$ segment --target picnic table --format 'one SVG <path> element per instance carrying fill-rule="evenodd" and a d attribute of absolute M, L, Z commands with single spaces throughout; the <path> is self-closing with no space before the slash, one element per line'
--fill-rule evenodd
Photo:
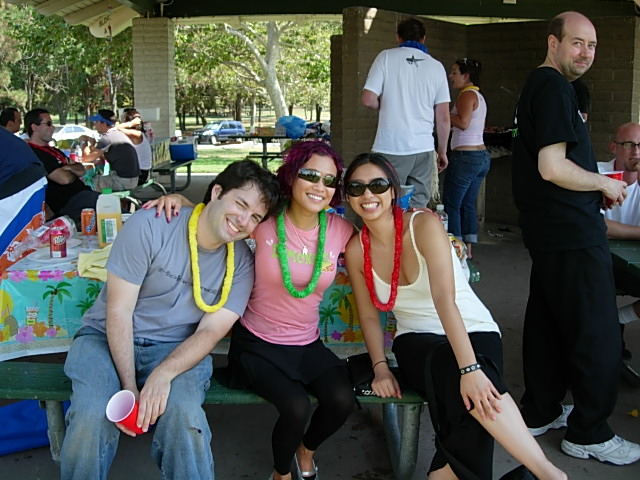
<path fill-rule="evenodd" d="M 196 159 L 180 161 L 166 161 L 153 166 L 152 171 L 161 175 L 170 175 L 170 182 L 169 193 L 174 193 L 177 191 L 183 191 L 190 185 L 191 179 L 191 165 Z M 180 186 L 176 187 L 176 173 L 177 169 L 187 167 L 187 177 L 185 182 Z"/>
<path fill-rule="evenodd" d="M 229 136 L 230 139 L 247 140 L 260 140 L 262 143 L 262 152 L 250 152 L 248 157 L 259 158 L 261 161 L 264 168 L 268 168 L 268 161 L 275 158 L 279 158 L 282 154 L 279 152 L 268 152 L 268 144 L 273 142 L 275 140 L 287 139 L 290 137 L 279 135 L 274 135 L 241 135 Z"/>

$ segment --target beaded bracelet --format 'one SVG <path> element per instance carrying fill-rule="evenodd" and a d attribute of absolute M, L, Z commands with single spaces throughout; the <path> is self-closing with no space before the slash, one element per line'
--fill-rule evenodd
<path fill-rule="evenodd" d="M 460 374 L 463 375 L 481 369 L 481 365 L 478 363 L 461 368 L 460 370 Z"/>
<path fill-rule="evenodd" d="M 386 360 L 381 360 L 377 362 L 372 365 L 372 369 L 374 369 L 376 365 L 380 364 L 381 363 L 387 363 L 389 362 L 385 359 Z"/>

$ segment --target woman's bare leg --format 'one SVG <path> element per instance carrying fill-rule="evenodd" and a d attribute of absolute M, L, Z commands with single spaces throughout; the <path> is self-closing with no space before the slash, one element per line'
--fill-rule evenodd
<path fill-rule="evenodd" d="M 448 463 L 443 468 L 430 472 L 428 476 L 428 480 L 459 480 L 458 478 L 452 470 Z"/>
<path fill-rule="evenodd" d="M 501 413 L 497 414 L 495 421 L 488 418 L 483 420 L 474 409 L 470 412 L 473 416 L 503 447 L 510 454 L 529 469 L 539 480 L 564 480 L 568 478 L 566 474 L 551 463 L 546 457 L 539 445 L 530 433 L 515 403 L 509 394 L 505 392 L 499 402 Z"/>

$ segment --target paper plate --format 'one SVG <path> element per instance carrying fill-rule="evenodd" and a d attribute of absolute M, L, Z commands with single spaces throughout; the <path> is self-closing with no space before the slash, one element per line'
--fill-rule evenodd
<path fill-rule="evenodd" d="M 67 256 L 63 258 L 51 258 L 50 253 L 49 247 L 45 247 L 35 251 L 28 255 L 29 259 L 36 262 L 45 264 L 49 264 L 62 263 L 71 260 L 77 259 L 79 255 L 79 250 L 72 248 L 67 247 Z"/>

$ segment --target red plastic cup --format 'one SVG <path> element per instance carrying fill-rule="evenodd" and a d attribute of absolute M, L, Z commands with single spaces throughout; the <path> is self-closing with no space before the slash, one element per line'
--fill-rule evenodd
<path fill-rule="evenodd" d="M 614 171 L 610 172 L 606 172 L 603 174 L 611 178 L 622 181 L 623 179 L 623 171 Z M 610 199 L 605 196 L 603 196 L 603 203 L 606 208 L 608 208 L 612 206 L 614 201 Z"/>
<path fill-rule="evenodd" d="M 106 415 L 109 420 L 115 423 L 120 423 L 128 429 L 138 434 L 144 433 L 143 430 L 136 425 L 139 405 L 135 398 L 134 393 L 128 390 L 121 390 L 112 396 L 107 405 L 106 410 Z"/>

